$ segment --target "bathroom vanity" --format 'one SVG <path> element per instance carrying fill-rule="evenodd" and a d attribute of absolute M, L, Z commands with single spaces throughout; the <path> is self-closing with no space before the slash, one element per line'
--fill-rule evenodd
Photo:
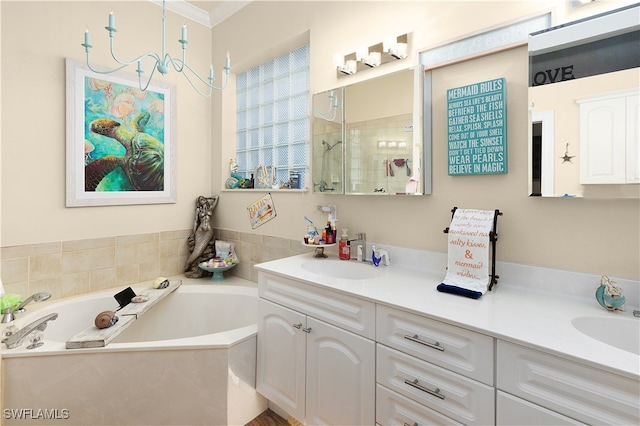
<path fill-rule="evenodd" d="M 629 312 L 607 312 L 592 299 L 566 294 L 553 295 L 530 286 L 531 277 L 540 276 L 510 263 L 502 265 L 500 284 L 478 300 L 437 292 L 436 287 L 445 276 L 446 255 L 415 251 L 407 256 L 414 262 L 399 264 L 397 253 L 391 250 L 392 265 L 378 268 L 353 261 L 318 259 L 306 254 L 259 264 L 260 321 L 258 327 L 257 391 L 304 424 L 401 424 L 412 425 L 435 424 L 640 424 L 640 340 L 630 341 L 630 348 L 621 349 L 583 334 L 573 323 L 582 318 L 622 321 L 626 331 L 640 333 L 640 320 Z M 578 281 L 590 277 L 579 273 Z"/>

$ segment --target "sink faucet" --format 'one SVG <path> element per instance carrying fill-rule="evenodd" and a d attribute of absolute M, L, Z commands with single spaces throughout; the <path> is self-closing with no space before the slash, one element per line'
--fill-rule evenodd
<path fill-rule="evenodd" d="M 356 260 L 365 262 L 367 261 L 366 256 L 366 233 L 356 233 L 356 239 L 350 240 L 351 252 L 353 254 L 355 249 L 356 256 Z"/>
<path fill-rule="evenodd" d="M 1 342 L 6 344 L 8 349 L 12 349 L 17 347 L 21 344 L 23 339 L 33 332 L 37 330 L 43 331 L 46 329 L 48 321 L 54 320 L 58 317 L 58 313 L 52 313 L 38 319 L 9 336 L 2 340 Z"/>
<path fill-rule="evenodd" d="M 5 309 L 4 314 L 1 321 L 3 323 L 9 323 L 15 319 L 14 313 L 23 313 L 25 310 L 25 306 L 32 301 L 37 302 L 45 301 L 51 297 L 51 293 L 36 293 L 26 299 L 19 305 L 14 310 L 10 309 Z"/>

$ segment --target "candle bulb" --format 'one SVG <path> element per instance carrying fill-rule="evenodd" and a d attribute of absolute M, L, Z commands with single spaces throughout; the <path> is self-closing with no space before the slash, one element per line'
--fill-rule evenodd
<path fill-rule="evenodd" d="M 210 66 L 209 79 L 211 81 L 213 81 L 214 77 L 213 65 L 212 67 L 212 65 Z"/>
<path fill-rule="evenodd" d="M 187 28 L 185 23 L 182 27 L 181 39 L 184 41 L 187 41 Z"/>
<path fill-rule="evenodd" d="M 227 50 L 226 59 L 226 63 L 225 67 L 228 68 L 230 68 L 230 56 L 228 51 Z"/>
<path fill-rule="evenodd" d="M 109 16 L 109 22 L 108 26 L 111 28 L 115 28 L 115 17 L 113 11 L 110 11 Z"/>
<path fill-rule="evenodd" d="M 84 37 L 84 43 L 85 45 L 89 45 L 90 43 L 90 34 L 88 28 L 89 27 L 86 27 Z"/>

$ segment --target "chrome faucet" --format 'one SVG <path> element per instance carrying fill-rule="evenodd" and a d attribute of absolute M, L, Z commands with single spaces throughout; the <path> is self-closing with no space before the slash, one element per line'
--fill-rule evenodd
<path fill-rule="evenodd" d="M 4 314 L 2 318 L 1 323 L 9 323 L 15 319 L 15 313 L 23 313 L 25 310 L 25 306 L 32 301 L 37 302 L 45 301 L 51 297 L 51 293 L 36 293 L 26 299 L 19 305 L 13 310 L 9 309 L 5 309 Z"/>
<path fill-rule="evenodd" d="M 52 313 L 38 319 L 2 340 L 1 342 L 6 344 L 8 349 L 12 349 L 17 347 L 21 345 L 23 339 L 36 330 L 45 331 L 48 322 L 57 319 L 58 315 L 57 313 Z"/>
<path fill-rule="evenodd" d="M 357 233 L 355 239 L 349 241 L 350 243 L 352 256 L 355 250 L 356 256 L 356 260 L 365 262 L 367 261 L 366 254 L 366 233 Z"/>

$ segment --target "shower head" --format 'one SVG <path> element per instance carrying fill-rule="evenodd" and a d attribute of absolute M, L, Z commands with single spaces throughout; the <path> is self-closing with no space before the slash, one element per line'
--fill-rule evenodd
<path fill-rule="evenodd" d="M 39 292 L 41 293 L 36 293 L 24 300 L 15 310 L 16 312 L 20 312 L 24 311 L 24 306 L 25 306 L 30 302 L 41 302 L 47 300 L 51 297 L 50 293 Z"/>

